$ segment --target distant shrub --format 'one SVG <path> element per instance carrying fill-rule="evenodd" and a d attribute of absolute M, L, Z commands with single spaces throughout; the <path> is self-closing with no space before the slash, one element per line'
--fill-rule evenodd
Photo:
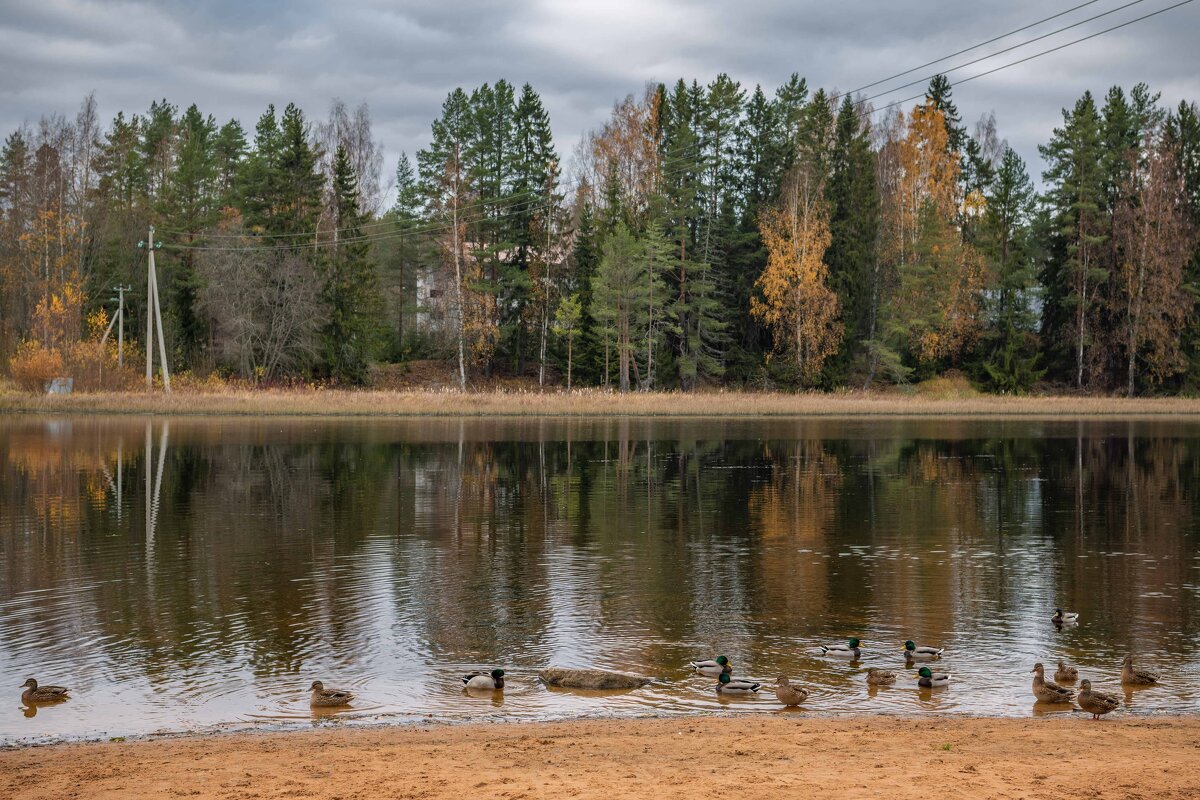
<path fill-rule="evenodd" d="M 17 386 L 27 391 L 40 393 L 45 391 L 46 384 L 55 378 L 64 375 L 64 360 L 59 350 L 43 347 L 38 341 L 28 340 L 19 345 L 17 351 L 9 363 L 10 376 Z"/>

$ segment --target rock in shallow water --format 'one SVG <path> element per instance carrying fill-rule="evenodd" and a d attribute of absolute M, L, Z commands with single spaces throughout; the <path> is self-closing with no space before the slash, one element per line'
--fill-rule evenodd
<path fill-rule="evenodd" d="M 591 669 L 573 669 L 552 667 L 541 671 L 538 676 L 547 684 L 556 687 L 599 690 L 630 689 L 640 688 L 650 683 L 652 679 L 623 673 Z"/>

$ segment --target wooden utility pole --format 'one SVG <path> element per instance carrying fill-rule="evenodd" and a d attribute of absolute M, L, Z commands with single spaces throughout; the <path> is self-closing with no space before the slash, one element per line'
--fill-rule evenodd
<path fill-rule="evenodd" d="M 139 243 L 139 247 L 145 246 L 148 252 L 147 308 L 146 363 L 146 385 L 148 390 L 153 386 L 153 352 L 156 326 L 161 371 L 164 389 L 167 393 L 171 393 L 169 370 L 167 361 L 155 264 L 155 250 L 161 248 L 162 243 L 154 239 L 155 228 L 152 224 L 149 228 L 149 237 L 147 241 Z"/>

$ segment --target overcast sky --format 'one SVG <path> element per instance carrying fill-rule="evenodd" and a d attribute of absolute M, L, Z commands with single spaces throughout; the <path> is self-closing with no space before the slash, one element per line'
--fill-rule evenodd
<path fill-rule="evenodd" d="M 237 116 L 249 132 L 268 103 L 296 102 L 313 118 L 323 118 L 335 96 L 352 105 L 367 101 L 391 172 L 400 151 L 421 148 L 447 91 L 504 78 L 518 85 L 528 81 L 539 91 L 550 112 L 561 154 L 569 155 L 582 132 L 602 121 L 615 100 L 652 82 L 694 77 L 704 82 L 724 71 L 750 89 L 756 82 L 771 90 L 795 70 L 815 86 L 849 90 L 1075 6 L 1083 0 L 1015 0 L 989 3 L 898 0 L 847 2 L 624 0 L 418 0 L 414 2 L 267 0 L 0 0 L 0 127 L 5 133 L 46 113 L 74 114 L 82 97 L 94 89 L 103 118 L 146 109 L 152 99 L 165 97 L 182 108 L 193 102 L 222 121 Z M 1029 160 L 1035 177 L 1042 169 L 1036 148 L 1083 90 L 1147 81 L 1169 103 L 1200 98 L 1200 6 L 1198 2 L 956 88 L 955 99 L 966 122 L 994 110 L 1001 134 Z M 1143 0 L 1132 7 L 948 76 L 953 81 L 1173 4 L 1176 0 Z M 1100 0 L 1056 20 L 938 65 L 944 69 L 1129 2 Z M 874 101 L 878 105 L 914 94 L 911 89 Z M 893 83 L 924 77 L 937 69 L 928 67 Z"/>

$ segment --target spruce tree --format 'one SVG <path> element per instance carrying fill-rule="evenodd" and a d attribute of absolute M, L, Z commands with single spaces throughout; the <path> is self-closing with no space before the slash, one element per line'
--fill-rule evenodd
<path fill-rule="evenodd" d="M 1036 196 L 1022 158 L 1008 147 L 987 196 L 978 245 L 988 260 L 993 281 L 987 296 L 988 323 L 983 335 L 984 369 L 993 388 L 1007 392 L 1023 392 L 1045 371 L 1038 366 L 1040 358 L 1033 341 L 1035 318 L 1032 301 L 1036 277 L 1031 229 L 1035 210 Z"/>
<path fill-rule="evenodd" d="M 376 347 L 380 306 L 375 272 L 369 260 L 370 245 L 363 238 L 357 179 L 344 146 L 339 145 L 334 156 L 332 181 L 334 218 L 332 223 L 337 234 L 328 256 L 322 263 L 323 283 L 321 297 L 327 316 L 321 332 L 323 362 L 326 373 L 337 382 L 361 385 L 367 382 L 369 364 Z"/>
<path fill-rule="evenodd" d="M 875 263 L 879 224 L 880 205 L 876 186 L 875 157 L 871 147 L 869 131 L 850 97 L 845 96 L 838 113 L 826 195 L 830 208 L 830 225 L 831 241 L 824 261 L 829 266 L 831 288 L 837 293 L 845 332 L 839 352 L 829 367 L 835 380 L 845 376 L 862 343 L 870 339 L 871 279 Z"/>

